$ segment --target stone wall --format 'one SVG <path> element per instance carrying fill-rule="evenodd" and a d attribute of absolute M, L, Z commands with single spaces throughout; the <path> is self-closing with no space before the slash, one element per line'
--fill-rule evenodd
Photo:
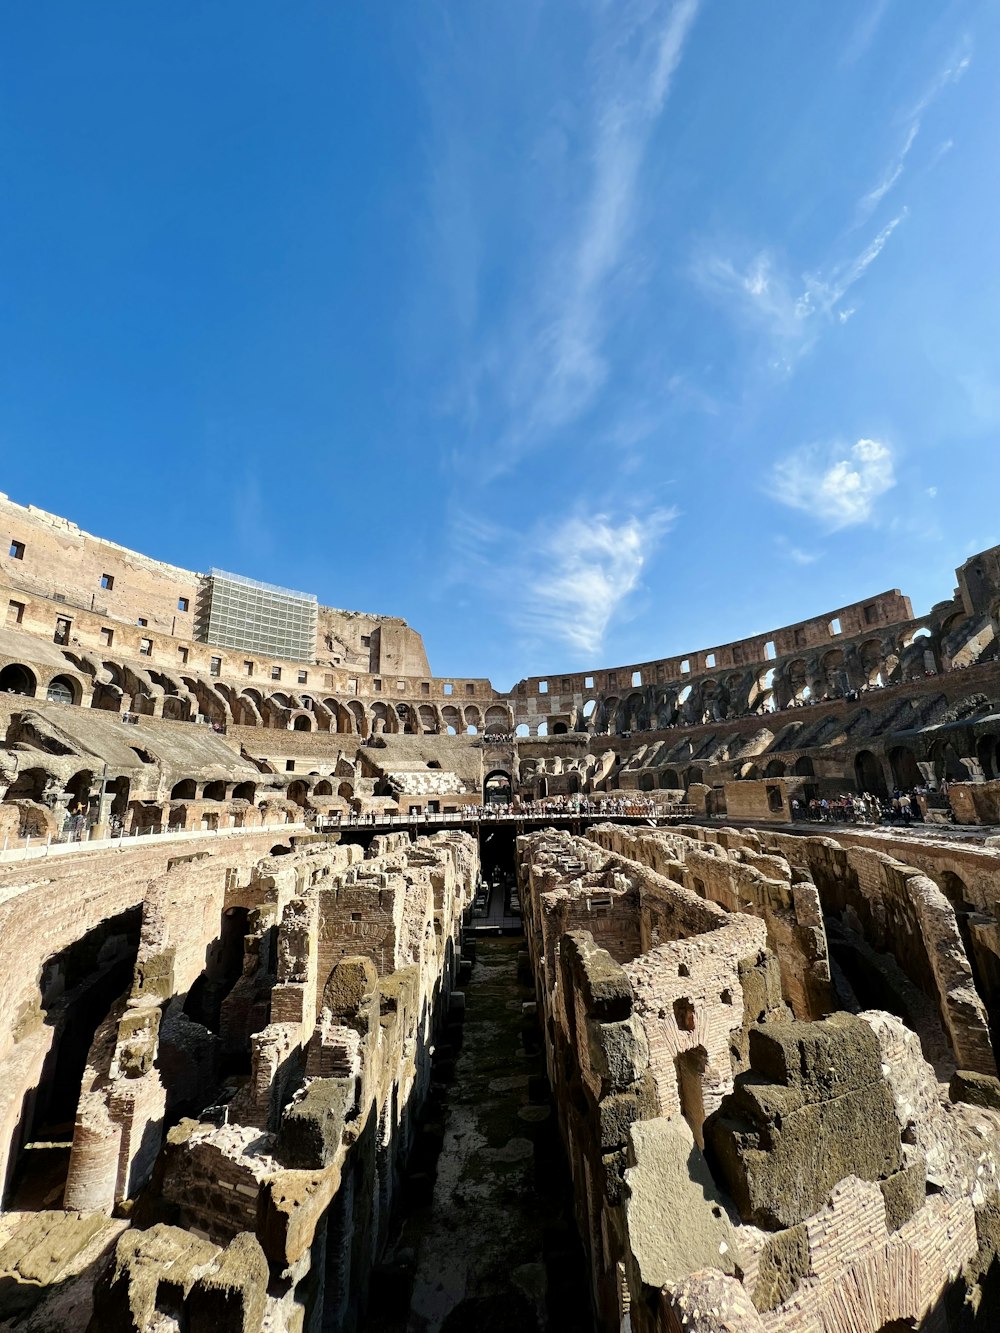
<path fill-rule="evenodd" d="M 571 1162 L 579 1227 L 590 1257 L 599 1327 L 618 1331 L 626 1311 L 634 1333 L 799 1333 L 878 1333 L 898 1320 L 955 1333 L 977 1327 L 975 1312 L 994 1282 L 1000 1094 L 996 1077 L 969 1072 L 942 1085 L 914 1033 L 891 1014 L 871 1011 L 796 1018 L 782 995 L 786 969 L 768 947 L 778 917 L 793 907 L 804 921 L 818 915 L 817 887 L 801 874 L 802 850 L 782 846 L 732 830 L 666 832 L 602 827 L 585 840 L 545 831 L 518 840 L 518 881 L 528 920 L 528 956 L 535 978 L 559 1120 Z M 635 916 L 640 952 L 617 959 L 580 925 L 601 874 L 616 884 L 615 913 Z M 688 915 L 673 912 L 671 939 L 652 941 L 644 924 L 645 902 L 664 883 L 670 909 L 692 898 Z M 893 893 L 920 896 L 903 873 L 874 856 L 863 864 Z M 802 885 L 801 907 L 787 897 Z M 628 936 L 620 922 L 610 942 Z M 594 859 L 595 842 L 609 860 Z"/>

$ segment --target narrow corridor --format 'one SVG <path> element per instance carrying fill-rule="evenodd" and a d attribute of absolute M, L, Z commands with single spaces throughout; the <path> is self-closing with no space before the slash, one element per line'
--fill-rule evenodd
<path fill-rule="evenodd" d="M 521 937 L 477 939 L 471 977 L 465 985 L 466 1009 L 459 1050 L 439 1054 L 432 1091 L 388 1254 L 373 1280 L 368 1333 L 508 1333 L 581 1333 L 592 1328 L 588 1274 L 573 1218 L 571 1186 L 545 1071 L 539 1032 L 533 1011 L 521 1008 L 535 996 L 529 983 L 517 975 Z M 428 1162 L 428 1144 L 437 1150 L 436 1162 Z"/>

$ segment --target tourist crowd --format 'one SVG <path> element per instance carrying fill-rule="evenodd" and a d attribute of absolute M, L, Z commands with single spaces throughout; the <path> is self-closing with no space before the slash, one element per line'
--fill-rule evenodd
<path fill-rule="evenodd" d="M 793 819 L 827 823 L 885 824 L 909 826 L 912 822 L 923 822 L 923 814 L 919 797 L 926 794 L 924 789 L 916 788 L 910 791 L 896 789 L 890 797 L 880 797 L 874 793 L 846 794 L 832 798 L 813 799 L 807 802 L 793 799 L 791 805 Z"/>

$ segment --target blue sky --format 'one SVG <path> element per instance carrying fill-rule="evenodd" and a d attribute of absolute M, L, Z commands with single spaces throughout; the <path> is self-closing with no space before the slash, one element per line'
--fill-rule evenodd
<path fill-rule="evenodd" d="M 50 3 L 7 7 L 0 21 L 0 135 L 4 184 L 0 223 L 0 489 L 154 556 L 199 569 L 213 564 L 317 593 L 323 603 L 404 616 L 423 633 L 437 674 L 490 675 L 500 689 L 527 675 L 654 658 L 750 635 L 898 585 L 921 611 L 952 591 L 954 567 L 973 551 L 1000 542 L 1000 6 L 830 0 L 522 0 L 372 5 L 339 0 Z"/>

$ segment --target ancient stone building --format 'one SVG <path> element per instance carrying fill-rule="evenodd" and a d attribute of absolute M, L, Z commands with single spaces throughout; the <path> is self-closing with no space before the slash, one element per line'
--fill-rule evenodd
<path fill-rule="evenodd" d="M 216 1330 L 261 1333 L 487 1327 L 850 1333 L 919 1328 L 945 1333 L 1000 1327 L 1000 906 L 1000 570 L 1000 546 L 966 561 L 953 596 L 917 618 L 902 593 L 890 591 L 770 633 L 670 659 L 526 679 L 504 693 L 485 680 L 432 675 L 419 633 L 398 617 L 325 608 L 314 596 L 222 573 L 184 571 L 83 533 L 69 521 L 0 498 L 0 1054 L 0 1327 L 35 1333 Z M 905 822 L 808 823 L 823 800 L 888 796 L 905 791 Z M 477 1091 L 510 1104 L 457 1115 L 448 1098 L 480 1055 Z M 474 962 L 476 935 L 522 929 L 521 963 L 514 952 Z M 527 1000 L 496 987 L 507 956 Z M 490 1004 L 513 1013 L 521 1053 L 509 1040 Z M 577 1261 L 591 1280 L 559 1279 Z"/>

